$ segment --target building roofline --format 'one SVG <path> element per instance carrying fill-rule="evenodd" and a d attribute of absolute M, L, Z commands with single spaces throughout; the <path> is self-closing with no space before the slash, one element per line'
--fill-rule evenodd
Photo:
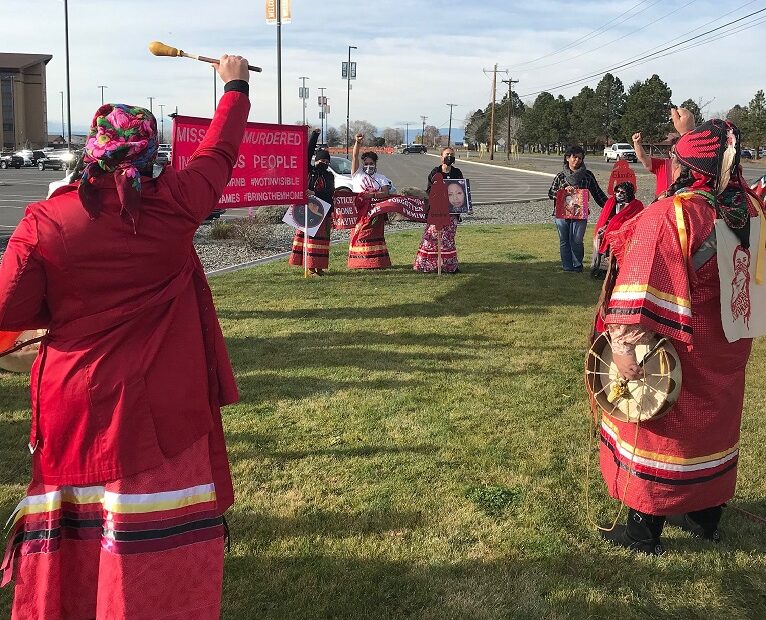
<path fill-rule="evenodd" d="M 4 53 L 0 52 L 0 69 L 11 70 L 23 70 L 36 64 L 43 63 L 47 65 L 53 57 L 52 55 L 42 54 L 14 53 Z"/>

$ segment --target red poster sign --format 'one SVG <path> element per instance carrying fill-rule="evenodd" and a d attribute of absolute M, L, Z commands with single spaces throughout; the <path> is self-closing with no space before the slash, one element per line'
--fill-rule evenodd
<path fill-rule="evenodd" d="M 222 207 L 229 208 L 280 205 L 305 204 L 307 200 L 307 127 L 259 123 L 247 123 L 232 177 L 219 202 Z M 204 137 L 211 120 L 197 117 L 176 116 L 173 123 L 172 165 L 175 170 L 183 170 Z"/>
<path fill-rule="evenodd" d="M 589 210 L 588 206 L 589 202 L 589 190 L 571 187 L 561 188 L 556 192 L 554 214 L 556 218 L 563 219 L 572 219 L 585 220 L 588 218 Z"/>
<path fill-rule="evenodd" d="M 630 182 L 637 191 L 637 187 L 636 176 L 629 164 L 626 160 L 617 160 L 610 175 L 607 191 L 608 196 L 614 194 L 614 187 L 623 182 Z"/>
<path fill-rule="evenodd" d="M 429 195 L 429 203 L 430 207 L 427 217 L 427 224 L 435 226 L 436 230 L 441 230 L 450 224 L 451 218 L 449 212 L 450 204 L 446 185 L 442 175 L 438 173 L 434 175 L 433 181 Z"/>
<path fill-rule="evenodd" d="M 357 223 L 358 215 L 358 209 L 355 203 L 357 194 L 347 190 L 338 189 L 334 192 L 333 199 L 333 228 L 337 230 L 349 229 L 353 229 Z"/>

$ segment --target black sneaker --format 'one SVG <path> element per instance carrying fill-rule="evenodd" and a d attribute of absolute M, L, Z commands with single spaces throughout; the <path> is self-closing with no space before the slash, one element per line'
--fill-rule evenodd
<path fill-rule="evenodd" d="M 628 534 L 626 524 L 618 524 L 611 531 L 603 530 L 599 530 L 603 539 L 615 545 L 623 547 L 633 551 L 637 551 L 648 555 L 659 556 L 664 554 L 665 550 L 659 539 L 634 540 Z"/>
<path fill-rule="evenodd" d="M 720 542 L 721 539 L 719 527 L 710 528 L 706 528 L 696 522 L 687 514 L 667 516 L 666 523 L 677 527 L 697 538 L 716 543 Z"/>

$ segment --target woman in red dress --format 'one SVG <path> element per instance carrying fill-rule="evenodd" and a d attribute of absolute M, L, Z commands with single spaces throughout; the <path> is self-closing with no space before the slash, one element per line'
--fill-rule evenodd
<path fill-rule="evenodd" d="M 50 328 L 31 373 L 32 416 L 29 446 L 32 455 L 32 481 L 12 517 L 12 528 L 2 566 L 4 584 L 15 579 L 13 619 L 112 618 L 220 618 L 225 523 L 222 514 L 233 504 L 233 492 L 219 407 L 238 400 L 236 385 L 204 271 L 192 244 L 195 231 L 215 207 L 231 176 L 250 110 L 247 61 L 237 56 L 223 56 L 215 67 L 226 84 L 217 111 L 200 145 L 184 170 L 163 169 L 156 177 L 152 169 L 158 146 L 156 122 L 149 110 L 118 104 L 101 106 L 94 117 L 86 147 L 81 179 L 56 190 L 49 199 L 30 205 L 9 242 L 0 267 L 0 330 Z"/>
<path fill-rule="evenodd" d="M 621 376 L 630 380 L 641 377 L 634 349 L 654 334 L 669 338 L 678 352 L 684 376 L 679 399 L 665 417 L 642 423 L 637 435 L 635 425 L 618 421 L 605 414 L 601 426 L 601 471 L 610 494 L 630 507 L 627 522 L 601 534 L 616 545 L 651 554 L 664 552 L 660 537 L 666 521 L 706 540 L 717 541 L 723 504 L 732 498 L 735 490 L 746 366 L 752 346 L 749 338 L 729 343 L 724 335 L 721 321 L 719 277 L 715 253 L 699 252 L 713 231 L 716 217 L 723 218 L 746 248 L 749 244 L 749 218 L 755 199 L 741 177 L 739 131 L 730 123 L 714 119 L 688 132 L 693 120 L 688 111 L 681 108 L 673 111 L 677 129 L 683 134 L 676 146 L 679 165 L 669 196 L 655 203 L 607 237 L 620 269 L 605 309 L 604 320 L 611 337 L 614 358 Z"/>

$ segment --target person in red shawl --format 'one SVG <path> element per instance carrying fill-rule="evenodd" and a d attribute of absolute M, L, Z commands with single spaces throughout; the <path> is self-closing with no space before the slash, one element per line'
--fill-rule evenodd
<path fill-rule="evenodd" d="M 315 129 L 311 134 L 308 147 L 309 176 L 308 185 L 308 190 L 322 200 L 332 205 L 334 189 L 334 177 L 329 168 L 331 154 L 325 149 L 318 150 L 314 153 L 319 136 L 321 130 Z M 330 238 L 332 223 L 332 211 L 330 211 L 313 237 L 310 236 L 306 250 L 307 266 L 311 274 L 320 276 L 324 275 L 323 270 L 328 268 L 329 264 Z M 304 246 L 304 234 L 302 230 L 296 229 L 292 245 L 292 250 L 288 263 L 295 266 L 303 266 Z M 312 156 L 315 161 L 311 163 Z"/>
<path fill-rule="evenodd" d="M 682 135 L 676 146 L 679 167 L 668 197 L 657 201 L 607 237 L 619 269 L 612 291 L 604 290 L 606 302 L 602 314 L 611 337 L 614 359 L 622 377 L 631 380 L 641 377 L 634 346 L 654 334 L 669 338 L 679 354 L 683 375 L 680 398 L 664 417 L 641 424 L 638 435 L 634 424 L 620 422 L 605 414 L 601 426 L 601 471 L 611 496 L 624 502 L 629 508 L 627 523 L 602 532 L 602 536 L 614 544 L 653 555 L 665 552 L 660 537 L 666 522 L 709 541 L 718 541 L 722 508 L 735 492 L 746 365 L 752 348 L 749 338 L 729 343 L 722 330 L 719 276 L 715 252 L 710 250 L 715 218 L 721 217 L 747 248 L 749 244 L 749 219 L 755 199 L 740 174 L 740 133 L 732 123 L 713 119 L 693 130 L 693 116 L 681 107 L 672 113 L 676 127 Z"/>
<path fill-rule="evenodd" d="M 609 257 L 609 247 L 605 238 L 606 234 L 618 229 L 628 220 L 638 214 L 644 207 L 643 203 L 635 198 L 635 188 L 631 182 L 624 182 L 616 185 L 614 195 L 608 199 L 601 212 L 594 231 L 592 260 L 590 273 L 592 277 L 599 279 L 604 278 Z"/>
<path fill-rule="evenodd" d="M 158 145 L 155 117 L 145 108 L 106 104 L 96 111 L 87 142 L 81 179 L 56 190 L 49 199 L 30 205 L 10 240 L 0 267 L 0 330 L 49 328 L 31 373 L 32 416 L 29 447 L 32 454 L 32 481 L 11 519 L 12 527 L 2 566 L 4 584 L 15 578 L 12 618 L 184 618 L 211 619 L 220 617 L 225 522 L 222 514 L 233 504 L 233 492 L 219 407 L 238 400 L 235 381 L 205 275 L 192 243 L 195 230 L 216 206 L 232 172 L 250 108 L 247 61 L 237 56 L 223 56 L 215 67 L 226 85 L 211 126 L 184 171 L 165 168 L 156 178 L 151 174 Z"/>

